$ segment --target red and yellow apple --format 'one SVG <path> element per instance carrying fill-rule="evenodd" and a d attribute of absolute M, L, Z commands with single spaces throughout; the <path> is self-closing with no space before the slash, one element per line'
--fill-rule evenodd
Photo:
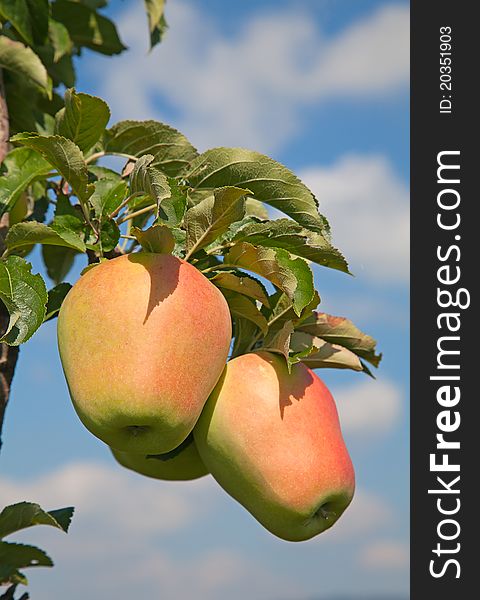
<path fill-rule="evenodd" d="M 230 361 L 208 401 L 194 430 L 194 437 L 201 457 L 207 468 L 220 485 L 272 533 L 285 540 L 298 541 L 309 539 L 332 526 L 351 502 L 354 491 L 354 470 L 342 436 L 335 403 L 328 389 L 315 373 L 301 363 L 294 365 L 290 375 L 282 356 L 260 351 L 240 356 Z"/>
<path fill-rule="evenodd" d="M 81 420 L 88 429 L 112 448 L 135 454 L 159 454 L 171 451 L 182 443 L 192 430 L 210 393 L 221 375 L 227 358 L 231 339 L 231 319 L 227 303 L 221 293 L 193 266 L 171 255 L 140 252 L 106 261 L 86 272 L 67 294 L 58 317 L 58 341 L 61 360 L 74 406 Z"/>

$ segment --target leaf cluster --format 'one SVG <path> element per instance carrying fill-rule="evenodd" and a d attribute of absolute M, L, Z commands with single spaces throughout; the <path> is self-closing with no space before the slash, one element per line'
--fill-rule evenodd
<path fill-rule="evenodd" d="M 70 507 L 51 511 L 45 511 L 37 504 L 26 502 L 21 502 L 5 507 L 0 513 L 0 586 L 9 585 L 11 586 L 1 598 L 13 598 L 13 594 L 17 585 L 22 584 L 26 585 L 28 581 L 21 569 L 40 566 L 47 567 L 54 566 L 51 559 L 43 550 L 31 545 L 4 541 L 5 537 L 24 529 L 38 525 L 47 525 L 68 532 L 74 509 Z"/>
<path fill-rule="evenodd" d="M 0 265 L 0 296 L 10 312 L 10 325 L 1 340 L 14 345 L 27 340 L 44 320 L 55 317 L 70 286 L 64 281 L 77 255 L 84 253 L 92 264 L 126 253 L 139 251 L 171 253 L 197 267 L 223 294 L 231 311 L 234 332 L 233 356 L 262 348 L 284 355 L 289 367 L 300 360 L 313 367 L 347 368 L 370 373 L 366 363 L 377 366 L 380 358 L 375 354 L 375 341 L 358 330 L 350 321 L 314 312 L 321 299 L 314 286 L 312 264 L 349 273 L 346 259 L 331 242 L 329 221 L 319 213 L 317 200 L 307 186 L 285 166 L 267 156 L 241 148 L 214 148 L 200 154 L 183 134 L 158 121 L 123 121 L 108 127 L 109 109 L 104 100 L 68 89 L 63 107 L 55 114 L 53 133 L 21 132 L 10 138 L 15 147 L 3 162 L 4 175 L 0 179 L 0 215 L 7 211 L 12 215 L 22 198 L 28 205 L 24 218 L 10 227 Z M 48 293 L 41 275 L 33 275 L 25 257 L 36 244 L 40 244 L 47 273 L 55 285 Z M 122 156 L 126 162 L 120 173 L 99 165 L 107 155 Z M 284 218 L 269 219 L 270 206 L 284 213 Z"/>
<path fill-rule="evenodd" d="M 63 99 L 58 92 L 60 85 L 69 88 L 75 86 L 76 76 L 74 61 L 85 49 L 110 56 L 123 52 L 126 48 L 119 35 L 116 26 L 102 11 L 109 3 L 105 0 L 1 0 L 0 5 L 0 74 L 3 70 L 3 80 L 8 108 L 11 132 L 32 131 L 47 134 L 53 134 L 55 113 L 63 107 Z M 147 17 L 151 48 L 160 41 L 167 27 L 164 16 L 165 0 L 144 0 Z M 65 122 L 63 129 L 69 128 L 69 124 Z"/>

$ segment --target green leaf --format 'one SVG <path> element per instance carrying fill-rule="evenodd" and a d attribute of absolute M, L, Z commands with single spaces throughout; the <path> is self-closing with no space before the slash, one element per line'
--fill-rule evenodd
<path fill-rule="evenodd" d="M 222 292 L 229 306 L 231 314 L 235 317 L 250 320 L 265 334 L 268 328 L 267 321 L 257 307 L 254 301 L 246 296 L 229 290 L 223 289 Z"/>
<path fill-rule="evenodd" d="M 4 77 L 4 86 L 8 109 L 10 136 L 19 131 L 36 131 L 40 120 L 45 122 L 44 114 L 39 115 L 35 109 L 32 110 L 32 104 L 38 104 L 39 98 L 39 92 L 24 82 L 23 78 L 13 72 L 9 73 L 5 72 Z"/>
<path fill-rule="evenodd" d="M 127 185 L 125 181 L 106 178 L 102 178 L 95 182 L 95 189 L 89 200 L 94 209 L 96 217 L 101 220 L 105 219 L 118 208 L 127 195 Z"/>
<path fill-rule="evenodd" d="M 20 42 L 10 39 L 3 35 L 0 35 L 0 67 L 21 76 L 24 83 L 34 87 L 44 93 L 50 98 L 52 94 L 52 84 L 47 72 L 40 58 L 34 53 L 32 49 L 24 45 Z"/>
<path fill-rule="evenodd" d="M 49 206 L 49 199 L 45 196 L 37 196 L 34 203 L 33 210 L 32 214 L 29 216 L 29 220 L 33 220 L 39 222 L 45 222 L 47 213 Z M 32 188 L 35 189 L 35 184 Z"/>
<path fill-rule="evenodd" d="M 65 0 L 56 0 L 52 5 L 52 17 L 63 24 L 67 29 L 72 39 L 77 46 L 89 48 L 103 54 L 109 55 L 118 54 L 126 49 L 119 37 L 114 23 L 88 6 L 77 2 Z"/>
<path fill-rule="evenodd" d="M 209 245 L 206 249 L 209 253 L 219 254 L 223 254 L 227 248 L 233 245 L 232 240 L 236 234 L 248 225 L 260 222 L 256 217 L 246 215 L 243 219 L 242 219 L 231 224 L 225 233 L 217 237 L 213 243 Z M 245 200 L 248 202 L 248 198 Z"/>
<path fill-rule="evenodd" d="M 0 216 L 12 208 L 20 196 L 33 181 L 38 177 L 48 174 L 51 170 L 51 166 L 43 157 L 33 150 L 29 148 L 14 148 L 6 157 L 3 163 L 2 167 L 5 171 L 0 178 Z"/>
<path fill-rule="evenodd" d="M 274 333 L 268 335 L 265 339 L 261 349 L 265 351 L 282 354 L 281 355 L 285 358 L 289 372 L 291 371 L 290 352 L 290 342 L 292 334 L 294 330 L 293 323 L 290 321 L 286 321 L 283 325 L 281 329 Z"/>
<path fill-rule="evenodd" d="M 164 199 L 171 197 L 171 191 L 166 176 L 160 171 L 150 164 L 155 160 L 152 155 L 146 154 L 138 159 L 130 176 L 130 189 L 132 194 L 147 194 L 157 205 L 157 214 L 159 213 L 161 204 Z"/>
<path fill-rule="evenodd" d="M 231 358 L 244 354 L 250 351 L 254 340 L 259 330 L 255 323 L 250 320 L 235 316 L 233 320 L 234 322 L 234 340 L 231 354 Z"/>
<path fill-rule="evenodd" d="M 151 49 L 162 40 L 164 34 L 168 27 L 164 16 L 165 0 L 144 0 L 147 13 L 150 36 L 150 47 Z"/>
<path fill-rule="evenodd" d="M 74 509 L 71 507 L 54 511 L 45 512 L 38 504 L 27 502 L 21 502 L 5 507 L 0 514 L 0 539 L 10 534 L 29 527 L 37 525 L 47 525 L 58 528 L 67 532 Z"/>
<path fill-rule="evenodd" d="M 76 83 L 76 74 L 73 60 L 71 55 L 63 55 L 57 62 L 53 62 L 53 48 L 48 47 L 48 52 L 44 53 L 39 51 L 39 54 L 43 61 L 43 62 L 48 64 L 48 71 L 53 81 L 54 87 L 57 87 L 62 84 L 68 88 L 73 88 Z"/>
<path fill-rule="evenodd" d="M 34 43 L 38 45 L 46 42 L 48 33 L 49 8 L 49 4 L 48 0 L 26 0 L 29 11 Z"/>
<path fill-rule="evenodd" d="M 246 242 L 240 242 L 234 245 L 225 256 L 224 262 L 226 265 L 244 268 L 265 278 L 284 291 L 293 303 L 295 314 L 300 315 L 302 310 L 314 299 L 313 275 L 307 263 L 302 258 L 294 258 L 285 250 L 278 248 L 272 248 L 256 247 Z"/>
<path fill-rule="evenodd" d="M 89 177 L 89 181 L 94 182 L 104 179 L 115 181 L 117 183 L 123 180 L 120 174 L 108 168 L 102 166 L 89 164 L 88 167 Z"/>
<path fill-rule="evenodd" d="M 180 224 L 184 217 L 187 205 L 187 197 L 183 190 L 175 179 L 167 177 L 168 184 L 170 189 L 170 196 L 162 200 L 159 212 L 159 220 L 167 224 L 172 227 L 176 227 Z"/>
<path fill-rule="evenodd" d="M 349 273 L 348 264 L 343 256 L 321 233 L 309 231 L 297 223 L 289 219 L 276 220 L 253 223 L 243 228 L 233 237 L 233 241 L 246 241 L 254 245 L 260 245 L 266 247 L 278 247 L 286 249 L 292 254 L 302 257 L 323 266 L 336 269 Z"/>
<path fill-rule="evenodd" d="M 270 158 L 257 152 L 236 148 L 216 148 L 207 151 L 194 160 L 189 167 L 186 178 L 191 186 L 202 197 L 205 192 L 225 185 L 229 185 L 248 188 L 254 198 L 278 209 L 309 229 L 320 232 L 328 230 L 328 224 L 325 218 L 318 213 L 318 203 L 310 190 L 289 170 L 284 166 Z"/>
<path fill-rule="evenodd" d="M 382 358 L 382 354 L 376 354 L 376 341 L 370 336 L 364 333 L 359 329 L 347 318 L 334 316 L 324 313 L 314 312 L 311 316 L 298 326 L 297 330 L 322 339 L 331 344 L 335 344 L 343 347 L 351 351 L 377 368 Z"/>
<path fill-rule="evenodd" d="M 62 246 L 75 249 L 80 252 L 85 252 L 85 244 L 79 237 L 70 235 L 64 236 L 64 230 L 60 228 L 59 231 L 55 231 L 54 225 L 51 227 L 44 224 L 33 221 L 25 221 L 17 224 L 10 228 L 5 240 L 5 245 L 10 253 L 25 246 L 29 246 L 36 243 L 49 245 Z"/>
<path fill-rule="evenodd" d="M 63 302 L 66 296 L 72 287 L 72 285 L 68 283 L 64 282 L 57 285 L 48 292 L 48 299 L 46 309 L 45 322 L 57 316 Z M 73 515 L 73 509 L 71 509 L 72 513 Z"/>
<path fill-rule="evenodd" d="M 0 582 L 4 579 L 5 584 L 11 584 L 4 594 L 0 598 L 2 600 L 15 600 L 14 596 L 16 589 L 19 584 L 24 585 L 28 585 L 28 580 L 23 573 L 17 570 L 12 573 L 8 567 L 2 568 L 4 567 L 0 566 Z M 28 596 L 23 595 L 19 600 L 28 600 Z M 2 572 L 8 573 L 8 578 L 3 576 Z"/>
<path fill-rule="evenodd" d="M 53 563 L 49 556 L 42 550 L 33 546 L 8 542 L 0 541 L 0 564 L 5 570 L 5 567 L 10 568 L 12 573 L 21 568 L 40 566 L 52 567 Z M 3 571 L 1 575 L 5 576 Z"/>
<path fill-rule="evenodd" d="M 86 243 L 87 249 L 98 251 L 102 254 L 106 252 L 109 252 L 115 248 L 120 238 L 120 229 L 116 222 L 112 220 L 106 220 L 99 223 L 99 236 L 94 233 L 89 227 L 86 231 L 88 236 Z"/>
<path fill-rule="evenodd" d="M 97 9 L 106 7 L 108 3 L 108 0 L 75 0 L 73 1 L 79 2 L 90 8 L 95 10 Z"/>
<path fill-rule="evenodd" d="M 73 44 L 67 29 L 63 24 L 53 19 L 49 19 L 48 28 L 48 33 L 49 41 L 54 53 L 53 58 L 54 63 L 57 63 L 63 57 L 71 54 L 73 49 Z"/>
<path fill-rule="evenodd" d="M 104 148 L 106 152 L 120 153 L 139 157 L 145 154 L 150 154 L 155 156 L 151 166 L 160 170 L 168 176 L 174 177 L 182 173 L 187 165 L 198 155 L 197 151 L 190 143 L 185 136 L 173 128 L 160 122 L 150 120 L 148 121 L 121 121 L 105 132 L 104 140 Z"/>
<path fill-rule="evenodd" d="M 0 15 L 12 25 L 25 43 L 31 46 L 35 44 L 42 44 L 45 40 L 47 33 L 49 8 L 48 4 L 48 0 L 2 0 L 0 3 Z"/>
<path fill-rule="evenodd" d="M 42 323 L 45 315 L 47 296 L 46 286 L 40 274 L 31 274 L 31 265 L 21 258 L 16 256 L 11 256 L 5 259 L 0 260 L 0 299 L 4 304 L 10 315 L 9 325 L 0 340 L 10 345 L 18 345 L 28 340 Z"/>
<path fill-rule="evenodd" d="M 77 93 L 72 89 L 68 89 L 65 94 L 65 106 L 56 114 L 55 133 L 71 140 L 85 153 L 88 150 L 100 139 L 110 118 L 110 110 L 108 106 L 104 101 L 97 97 L 82 93 Z"/>
<path fill-rule="evenodd" d="M 268 295 L 262 283 L 253 277 L 240 271 L 221 271 L 209 280 L 215 285 L 220 288 L 233 291 L 245 295 L 258 301 L 268 307 L 269 303 Z"/>
<path fill-rule="evenodd" d="M 317 352 L 317 347 L 314 342 L 313 338 L 303 340 L 300 344 L 295 338 L 295 332 L 293 332 L 290 338 L 290 349 L 287 366 L 291 367 L 293 365 L 305 360 L 313 353 Z M 292 323 L 293 327 L 295 325 Z"/>
<path fill-rule="evenodd" d="M 286 294 L 280 291 L 278 291 L 269 297 L 270 309 L 263 307 L 262 311 L 267 318 L 269 325 L 269 331 L 273 333 L 281 329 L 286 321 L 291 321 L 296 328 L 297 326 L 311 316 L 313 310 L 317 307 L 320 302 L 320 298 L 317 291 L 315 291 L 312 301 L 304 307 L 300 315 L 295 314 L 292 302 Z"/>
<path fill-rule="evenodd" d="M 185 217 L 187 259 L 196 252 L 209 244 L 226 231 L 233 222 L 242 220 L 245 215 L 245 197 L 249 192 L 248 190 L 234 187 L 222 187 L 214 190 L 214 195 L 203 200 L 188 210 Z"/>
<path fill-rule="evenodd" d="M 9 21 L 24 42 L 30 45 L 33 45 L 33 36 L 30 18 L 26 0 L 3 0 L 0 3 L 0 15 L 5 21 Z"/>
<path fill-rule="evenodd" d="M 73 191 L 81 202 L 86 202 L 94 190 L 93 185 L 88 183 L 88 170 L 82 153 L 78 146 L 70 140 L 58 135 L 50 136 L 45 136 L 32 133 L 23 133 L 15 135 L 11 139 L 12 142 L 18 143 L 38 151 L 50 164 L 56 168 L 70 185 Z"/>
<path fill-rule="evenodd" d="M 269 214 L 267 208 L 263 203 L 258 200 L 254 198 L 246 198 L 246 215 L 254 217 L 261 220 L 269 220 Z"/>
<path fill-rule="evenodd" d="M 86 233 L 86 224 L 80 206 L 71 206 L 69 198 L 59 193 L 57 200 L 54 219 L 51 226 L 63 239 L 71 242 L 71 246 L 75 248 L 79 238 L 84 241 Z"/>
<path fill-rule="evenodd" d="M 26 0 L 3 0 L 0 3 L 0 15 L 5 21 L 9 21 L 26 44 L 33 45 L 33 36 L 28 8 Z"/>
<path fill-rule="evenodd" d="M 298 359 L 312 369 L 319 368 L 326 368 L 349 369 L 356 371 L 362 371 L 363 367 L 359 357 L 354 353 L 346 348 L 336 344 L 332 344 L 318 337 L 313 336 L 307 333 L 297 331 L 293 333 L 291 340 L 291 349 L 296 354 Z"/>
<path fill-rule="evenodd" d="M 186 234 L 184 230 L 176 227 L 171 229 L 173 235 L 175 240 L 175 247 L 172 253 L 175 256 L 184 259 L 185 255 L 185 248 Z"/>
<path fill-rule="evenodd" d="M 172 253 L 175 247 L 175 238 L 170 228 L 164 225 L 153 225 L 153 226 L 144 231 L 141 230 L 135 227 L 131 230 L 132 235 L 137 239 L 139 243 L 146 252 L 169 254 Z"/>
<path fill-rule="evenodd" d="M 75 509 L 74 507 L 64 507 L 64 508 L 52 510 L 48 512 L 56 521 L 62 530 L 66 533 L 68 532 Z"/>
<path fill-rule="evenodd" d="M 57 112 L 63 105 L 63 97 L 54 91 L 51 98 L 49 99 L 44 96 L 38 96 L 38 108 L 45 113 L 54 117 Z M 26 131 L 25 129 L 21 132 Z"/>
<path fill-rule="evenodd" d="M 56 284 L 61 283 L 69 273 L 73 265 L 78 252 L 72 249 L 56 246 L 44 245 L 42 248 L 42 256 L 46 269 L 48 277 Z"/>

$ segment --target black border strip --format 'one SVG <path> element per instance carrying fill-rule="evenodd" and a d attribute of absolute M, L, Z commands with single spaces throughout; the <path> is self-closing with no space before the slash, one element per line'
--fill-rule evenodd
<path fill-rule="evenodd" d="M 477 3 L 439 0 L 431 1 L 415 0 L 411 4 L 411 458 L 411 600 L 470 599 L 477 596 L 474 561 L 478 552 L 473 546 L 480 528 L 472 506 L 480 504 L 474 481 L 480 477 L 479 433 L 473 432 L 477 422 L 472 409 L 478 401 L 479 350 L 473 343 L 479 329 L 474 288 L 478 278 L 479 194 L 476 188 L 478 150 L 472 146 L 479 131 L 477 88 L 479 47 L 479 27 L 473 13 Z M 446 168 L 436 173 L 440 163 L 460 168 Z M 451 35 L 451 56 L 446 45 L 447 36 Z M 439 438 L 451 444 L 438 449 Z M 441 464 L 448 461 L 447 470 L 441 471 Z M 452 305 L 457 298 L 462 307 Z M 451 66 L 441 73 L 440 66 Z M 447 313 L 456 316 L 440 317 Z"/>

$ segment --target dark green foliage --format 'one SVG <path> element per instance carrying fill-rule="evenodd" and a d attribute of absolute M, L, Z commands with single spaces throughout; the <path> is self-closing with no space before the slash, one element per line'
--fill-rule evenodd
<path fill-rule="evenodd" d="M 74 509 L 70 507 L 46 512 L 37 504 L 26 502 L 22 502 L 5 507 L 0 514 L 0 585 L 13 584 L 12 598 L 16 584 L 28 584 L 27 579 L 20 569 L 43 566 L 50 567 L 54 565 L 49 556 L 42 550 L 33 546 L 4 541 L 3 538 L 20 530 L 37 525 L 47 525 L 68 532 Z"/>

